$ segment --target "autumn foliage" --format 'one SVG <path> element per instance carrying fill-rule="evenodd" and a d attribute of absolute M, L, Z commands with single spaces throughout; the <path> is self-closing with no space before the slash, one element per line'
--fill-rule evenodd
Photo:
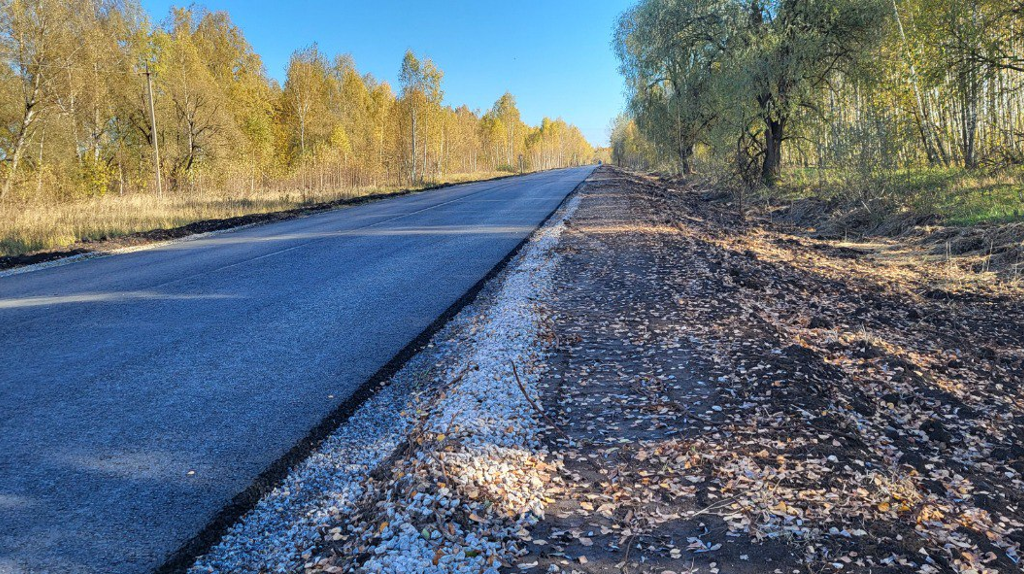
<path fill-rule="evenodd" d="M 137 3 L 108 0 L 3 0 L 0 5 L 0 125 L 0 199 L 7 203 L 65 202 L 108 195 L 155 193 L 154 140 L 159 146 L 159 170 L 166 193 L 251 193 L 262 188 L 306 193 L 347 188 L 395 186 L 446 179 L 450 174 L 551 168 L 591 162 L 594 152 L 577 128 L 557 118 L 535 127 L 524 124 L 511 94 L 502 95 L 492 109 L 483 111 L 445 104 L 440 67 L 409 52 L 401 64 L 401 85 L 394 86 L 359 71 L 351 57 L 326 55 L 314 44 L 293 53 L 282 85 L 269 76 L 259 56 L 227 13 L 176 7 L 164 21 L 155 24 Z M 149 110 L 146 73 L 152 78 L 156 131 Z"/>

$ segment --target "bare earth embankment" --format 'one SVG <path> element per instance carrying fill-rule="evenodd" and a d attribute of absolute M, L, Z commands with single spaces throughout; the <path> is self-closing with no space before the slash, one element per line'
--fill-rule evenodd
<path fill-rule="evenodd" d="M 606 167 L 599 169 L 476 302 L 457 317 L 397 379 L 418 378 L 417 390 L 380 411 L 371 403 L 354 421 L 403 413 L 384 450 L 347 469 L 348 477 L 329 469 L 351 455 L 329 443 L 306 466 L 341 458 L 314 471 L 336 475 L 328 489 L 306 481 L 302 468 L 196 568 L 201 571 L 303 570 L 311 572 L 623 572 L 632 573 L 1017 572 L 1022 533 L 1024 442 L 1024 304 L 1018 287 L 966 278 L 957 269 L 895 249 L 842 245 L 760 222 L 742 223 L 729 205 L 706 201 L 706 194 Z"/>
<path fill-rule="evenodd" d="M 558 341 L 543 399 L 562 431 L 549 434 L 550 449 L 564 453 L 566 490 L 531 535 L 542 540 L 524 560 L 544 568 L 594 572 L 1017 571 L 1022 532 L 1024 332 L 1024 301 L 1016 288 L 964 280 L 952 266 L 788 234 L 765 223 L 743 224 L 730 209 L 703 200 L 700 191 L 671 190 L 656 181 L 604 168 L 586 189 L 559 247 L 565 255 L 555 276 L 561 287 L 551 304 Z"/>

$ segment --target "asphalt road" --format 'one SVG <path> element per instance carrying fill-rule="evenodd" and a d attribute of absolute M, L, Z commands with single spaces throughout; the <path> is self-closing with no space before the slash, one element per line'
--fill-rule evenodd
<path fill-rule="evenodd" d="M 137 573 L 152 571 L 221 509 L 494 267 L 594 169 L 586 167 L 453 187 L 121 255 L 93 259 L 0 278 L 0 572 Z"/>

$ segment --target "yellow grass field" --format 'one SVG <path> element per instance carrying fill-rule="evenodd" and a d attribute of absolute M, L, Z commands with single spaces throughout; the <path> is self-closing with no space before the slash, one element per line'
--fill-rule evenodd
<path fill-rule="evenodd" d="M 439 181 L 428 182 L 416 187 L 404 188 L 382 187 L 347 189 L 318 192 L 257 190 L 253 193 L 240 194 L 212 193 L 168 193 L 161 197 L 148 193 L 103 196 L 67 203 L 0 205 L 0 257 L 44 251 L 65 249 L 79 241 L 112 238 L 136 232 L 172 228 L 200 221 L 287 210 L 324 202 L 395 192 L 401 189 L 420 189 L 440 184 L 451 184 L 489 179 L 509 174 L 502 172 L 482 172 L 471 174 L 452 174 Z"/>

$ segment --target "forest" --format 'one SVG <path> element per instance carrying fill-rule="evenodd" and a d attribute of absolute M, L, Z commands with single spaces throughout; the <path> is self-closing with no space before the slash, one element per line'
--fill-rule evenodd
<path fill-rule="evenodd" d="M 76 241 L 182 224 L 202 219 L 276 210 L 355 194 L 589 163 L 595 152 L 577 128 L 560 119 L 544 119 L 538 127 L 524 124 L 512 93 L 504 93 L 488 111 L 449 105 L 444 100 L 443 72 L 435 62 L 410 52 L 396 66 L 400 73 L 397 87 L 359 71 L 351 56 L 325 54 L 314 43 L 293 53 L 282 85 L 269 76 L 262 60 L 227 13 L 178 7 L 157 23 L 133 0 L 0 0 L 0 127 L 0 256 L 63 247 Z"/>
<path fill-rule="evenodd" d="M 1024 49 L 1024 2 L 997 0 L 643 0 L 622 15 L 615 30 L 614 45 L 627 84 L 629 109 L 612 124 L 614 161 L 631 167 L 725 175 L 746 189 L 756 188 L 768 194 L 807 193 L 844 197 L 878 209 L 909 208 L 934 211 L 963 222 L 1017 219 L 1024 208 Z"/>

